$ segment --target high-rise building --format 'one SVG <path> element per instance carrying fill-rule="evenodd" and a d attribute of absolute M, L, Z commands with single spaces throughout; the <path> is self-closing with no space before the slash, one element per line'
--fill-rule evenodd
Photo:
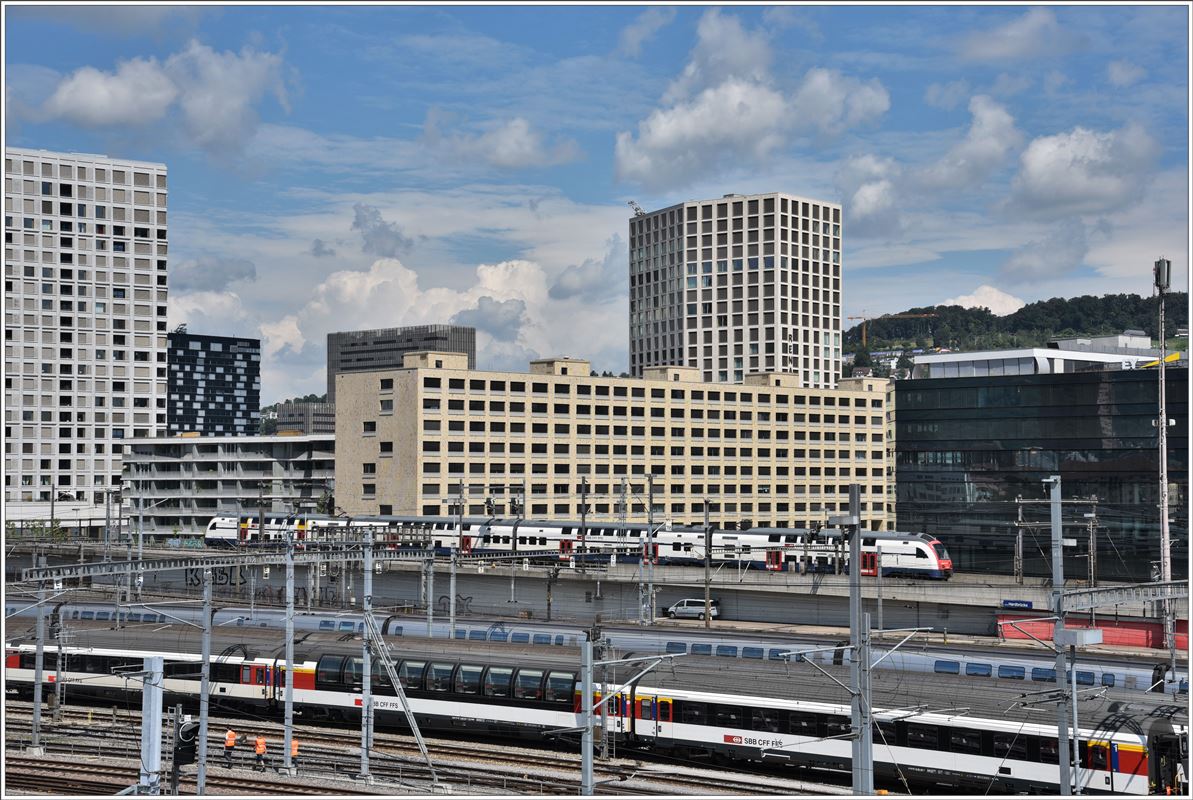
<path fill-rule="evenodd" d="M 7 501 L 83 500 L 102 503 L 104 491 L 118 488 L 121 477 L 121 457 L 127 440 L 153 437 L 165 432 L 167 421 L 167 169 L 164 164 L 112 159 L 101 156 L 11 148 L 5 152 L 5 497 Z"/>
<path fill-rule="evenodd" d="M 841 369 L 841 208 L 838 204 L 774 193 L 759 195 L 726 195 L 718 200 L 690 201 L 635 217 L 629 221 L 630 285 L 630 366 L 632 375 L 641 376 L 646 366 L 681 365 L 699 369 L 705 381 L 740 383 L 749 373 L 792 373 L 803 388 L 835 387 Z"/>
<path fill-rule="evenodd" d="M 890 493 L 889 380 L 872 378 L 846 379 L 835 389 L 800 389 L 790 374 L 753 374 L 741 386 L 702 382 L 696 369 L 680 367 L 647 368 L 644 379 L 599 377 L 580 359 L 547 359 L 531 362 L 529 373 L 470 371 L 462 355 L 438 353 L 408 353 L 404 368 L 340 375 L 336 425 L 336 502 L 350 514 L 449 515 L 463 485 L 468 515 L 490 513 L 508 513 L 513 498 L 534 518 L 574 519 L 586 503 L 589 521 L 616 520 L 624 481 L 629 522 L 646 521 L 648 500 L 653 499 L 656 520 L 700 524 L 707 504 L 711 523 L 721 528 L 748 526 L 811 527 L 847 510 L 849 483 L 862 485 L 860 516 L 865 530 L 890 530 L 895 514 Z"/>
<path fill-rule="evenodd" d="M 282 433 L 310 435 L 335 433 L 335 407 L 329 403 L 305 402 L 284 402 L 277 407 L 277 433 Z"/>
<path fill-rule="evenodd" d="M 201 335 L 180 330 L 169 333 L 169 379 L 168 428 L 169 434 L 196 433 L 206 436 L 257 435 L 259 426 L 260 406 L 260 339 Z"/>
<path fill-rule="evenodd" d="M 335 376 L 339 373 L 402 367 L 405 353 L 422 351 L 453 352 L 467 354 L 469 369 L 475 368 L 476 336 L 475 328 L 455 325 L 424 325 L 404 327 L 327 333 L 327 402 L 334 406 L 336 393 Z"/>

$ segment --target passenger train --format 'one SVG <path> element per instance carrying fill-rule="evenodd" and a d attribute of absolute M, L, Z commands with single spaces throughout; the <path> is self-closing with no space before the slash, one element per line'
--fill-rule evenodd
<path fill-rule="evenodd" d="M 691 757 L 715 757 L 744 765 L 759 762 L 848 770 L 851 754 L 849 705 L 686 688 L 683 681 L 658 674 L 637 679 L 609 701 L 610 735 L 623 746 Z M 987 707 L 985 714 L 875 708 L 873 736 L 875 776 L 907 786 L 994 794 L 1059 791 L 1057 730 L 1046 713 L 1030 717 Z M 582 724 L 577 673 L 563 661 L 526 663 L 485 657 L 407 656 L 394 667 L 421 730 L 471 732 L 491 736 L 545 740 Z M 1173 785 L 1175 764 L 1187 761 L 1188 721 L 1179 708 L 1168 715 L 1122 703 L 1111 703 L 1095 716 L 1087 708 L 1078 737 L 1078 782 L 1083 794 L 1147 795 Z M 67 647 L 63 673 L 46 672 L 46 682 L 70 682 L 72 695 L 136 701 L 140 684 L 119 674 L 141 669 L 144 655 L 163 656 L 165 703 L 196 700 L 200 657 L 192 653 Z M 299 718 L 359 720 L 363 669 L 360 647 L 325 639 L 302 643 L 315 652 L 295 657 L 293 700 Z M 212 660 L 210 696 L 215 708 L 276 714 L 284 701 L 285 665 L 277 658 L 259 658 L 241 644 Z M 377 726 L 402 728 L 406 723 L 388 673 L 375 663 L 371 670 Z M 28 696 L 34 680 L 34 646 L 6 646 L 6 689 Z M 46 662 L 56 663 L 57 648 L 48 645 Z"/>
<path fill-rule="evenodd" d="M 208 546 L 244 547 L 274 542 L 291 535 L 302 547 L 313 541 L 333 541 L 346 533 L 371 531 L 380 540 L 399 541 L 414 548 L 416 541 L 430 542 L 441 555 L 458 546 L 461 552 L 507 556 L 523 553 L 536 555 L 557 554 L 561 559 L 610 557 L 635 563 L 644 556 L 659 564 L 704 564 L 706 535 L 703 527 L 663 525 L 651 532 L 646 525 L 630 523 L 555 521 L 469 517 L 460 521 L 450 517 L 374 517 L 340 518 L 311 515 L 265 518 L 264 533 L 259 518 L 222 516 L 211 519 L 204 538 Z M 717 530 L 712 533 L 711 561 L 773 571 L 848 572 L 848 547 L 839 529 L 752 528 L 745 530 Z M 860 573 L 947 580 L 954 571 L 947 548 L 936 538 L 925 533 L 863 532 Z"/>
<path fill-rule="evenodd" d="M 1028 650 L 936 646 L 921 648 L 906 645 L 888 655 L 880 642 L 873 645 L 877 669 L 960 676 L 981 684 L 1002 680 L 1020 680 L 1027 686 L 1056 683 L 1055 660 Z M 784 653 L 821 648 L 833 641 L 824 637 L 771 635 L 723 630 L 712 634 L 682 627 L 650 631 L 606 625 L 601 631 L 605 641 L 622 652 L 687 654 L 744 660 L 781 660 Z M 1188 670 L 1179 670 L 1174 679 L 1165 661 L 1108 657 L 1083 652 L 1077 657 L 1076 678 L 1079 686 L 1102 686 L 1128 691 L 1167 693 L 1188 691 Z M 453 633 L 445 619 L 432 622 L 431 635 L 440 640 L 449 638 L 497 644 L 575 646 L 587 633 L 576 625 L 521 621 L 502 622 L 458 620 Z M 273 608 L 219 607 L 214 611 L 212 623 L 215 628 L 284 630 L 285 610 Z M 128 606 L 122 613 L 126 625 L 201 623 L 202 610 L 192 604 Z M 295 631 L 358 634 L 363 631 L 363 616 L 350 612 L 297 612 L 294 617 Z M 51 613 L 51 622 L 71 627 L 92 622 L 109 622 L 115 619 L 111 603 L 69 601 L 57 604 Z M 428 633 L 426 620 L 409 616 L 378 617 L 384 636 L 395 638 L 425 638 Z M 33 619 L 37 609 L 26 602 L 6 601 L 10 631 L 15 618 Z M 848 651 L 808 654 L 807 659 L 823 663 L 849 663 Z"/>

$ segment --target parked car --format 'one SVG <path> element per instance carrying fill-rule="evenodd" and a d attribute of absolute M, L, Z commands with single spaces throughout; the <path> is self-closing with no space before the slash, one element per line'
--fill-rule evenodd
<path fill-rule="evenodd" d="M 677 602 L 668 608 L 666 613 L 669 618 L 691 618 L 703 620 L 705 616 L 705 601 L 701 599 L 686 599 Z M 711 618 L 719 618 L 719 600 L 713 599 L 711 603 Z"/>

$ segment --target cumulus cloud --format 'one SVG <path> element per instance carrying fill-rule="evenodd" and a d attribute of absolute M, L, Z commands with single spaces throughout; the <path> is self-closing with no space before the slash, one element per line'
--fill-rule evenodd
<path fill-rule="evenodd" d="M 792 100 L 792 112 L 797 125 L 830 134 L 840 133 L 847 128 L 871 121 L 885 113 L 890 107 L 889 94 L 878 80 L 862 81 L 831 69 L 813 68 L 805 75 Z"/>
<path fill-rule="evenodd" d="M 961 49 L 962 55 L 970 60 L 995 62 L 1026 59 L 1051 53 L 1057 53 L 1066 48 L 1069 37 L 1066 31 L 1060 26 L 1051 10 L 1039 7 L 1030 9 L 1021 17 L 989 30 L 975 32 L 964 38 Z"/>
<path fill-rule="evenodd" d="M 981 285 L 972 294 L 962 295 L 941 301 L 940 305 L 954 305 L 966 308 L 986 308 L 993 314 L 997 316 L 1005 316 L 1015 312 L 1027 304 L 1021 299 L 990 285 Z"/>
<path fill-rule="evenodd" d="M 939 188 L 959 188 L 979 184 L 994 170 L 1003 164 L 1012 150 L 1022 143 L 1022 134 L 1016 129 L 1013 118 L 1005 108 L 984 94 L 972 98 L 969 104 L 972 122 L 964 140 L 953 146 L 941 159 L 924 170 L 919 178 L 928 186 Z"/>
<path fill-rule="evenodd" d="M 336 255 L 336 250 L 330 247 L 321 239 L 315 238 L 312 242 L 309 252 L 312 256 L 319 257 L 328 257 Z"/>
<path fill-rule="evenodd" d="M 567 163 L 576 159 L 581 152 L 578 146 L 572 139 L 560 138 L 550 143 L 522 117 L 516 117 L 505 122 L 492 125 L 485 131 L 472 135 L 461 132 L 446 134 L 442 129 L 446 116 L 438 113 L 429 113 L 424 128 L 424 140 L 432 146 L 446 150 L 454 156 L 484 163 L 499 168 L 541 167 Z"/>
<path fill-rule="evenodd" d="M 458 312 L 449 319 L 450 324 L 473 327 L 488 334 L 496 340 L 506 342 L 514 342 L 518 337 L 525 320 L 526 305 L 524 301 L 517 298 L 501 301 L 488 296 L 483 296 L 477 299 L 476 305 Z"/>
<path fill-rule="evenodd" d="M 848 222 L 848 232 L 850 236 L 865 236 L 890 234 L 902 227 L 897 198 L 896 181 L 901 177 L 902 169 L 894 160 L 867 154 L 844 160 L 836 176 L 836 183 L 845 201 L 845 216 Z"/>
<path fill-rule="evenodd" d="M 1051 226 L 1043 238 L 1032 241 L 1014 251 L 1010 257 L 1002 266 L 1000 272 L 1005 279 L 1021 283 L 1039 283 L 1054 279 L 1081 266 L 1088 249 L 1085 226 L 1079 219 L 1069 219 Z"/>
<path fill-rule="evenodd" d="M 255 316 L 246 309 L 242 298 L 238 293 L 225 290 L 205 290 L 190 292 L 176 292 L 171 294 L 168 309 L 169 322 L 172 327 L 186 323 L 192 333 L 255 336 L 259 334 Z"/>
<path fill-rule="evenodd" d="M 628 252 L 625 240 L 615 234 L 608 241 L 604 259 L 586 259 L 581 263 L 568 266 L 550 287 L 549 295 L 552 299 L 561 300 L 578 297 L 593 301 L 624 295 L 627 290 L 627 273 Z"/>
<path fill-rule="evenodd" d="M 161 63 L 155 59 L 133 59 L 119 63 L 114 71 L 107 72 L 85 65 L 61 80 L 40 110 L 42 117 L 60 119 L 85 127 L 131 126 L 155 124 L 177 108 L 179 129 L 193 145 L 216 155 L 240 150 L 255 131 L 259 120 L 256 108 L 268 92 L 286 109 L 287 103 L 280 55 L 244 48 L 238 53 L 227 51 L 219 52 L 193 39 L 185 48 Z"/>
<path fill-rule="evenodd" d="M 1108 78 L 1111 84 L 1117 87 L 1123 88 L 1131 86 L 1141 80 L 1147 75 L 1147 71 L 1141 67 L 1125 60 L 1117 60 L 1110 63 L 1107 68 Z"/>
<path fill-rule="evenodd" d="M 384 258 L 393 258 L 413 246 L 414 240 L 404 235 L 396 223 L 383 220 L 379 208 L 358 203 L 353 206 L 354 217 L 351 229 L 360 232 L 362 239 L 362 252 Z"/>
<path fill-rule="evenodd" d="M 768 80 L 771 57 L 770 45 L 765 33 L 758 31 L 747 31 L 737 17 L 722 15 L 718 9 L 711 9 L 703 15 L 697 27 L 697 41 L 681 74 L 671 85 L 664 96 L 664 102 L 675 102 L 730 80 L 764 82 Z"/>
<path fill-rule="evenodd" d="M 928 105 L 946 110 L 950 110 L 957 107 L 970 94 L 970 88 L 968 82 L 962 78 L 954 81 L 942 83 L 933 83 L 929 85 L 924 94 L 924 102 Z"/>
<path fill-rule="evenodd" d="M 625 55 L 636 57 L 640 53 L 642 45 L 674 20 L 676 13 L 675 8 L 661 7 L 652 7 L 643 12 L 621 31 L 619 38 L 619 52 Z"/>
<path fill-rule="evenodd" d="M 1097 132 L 1079 126 L 1068 132 L 1034 139 L 1021 155 L 1019 171 L 1012 184 L 1012 205 L 1017 209 L 1050 216 L 1060 216 L 1076 213 L 1098 213 L 1118 208 L 1139 196 L 1158 151 L 1157 143 L 1137 124 L 1133 123 L 1117 131 Z"/>
<path fill-rule="evenodd" d="M 110 35 L 124 37 L 133 37 L 189 31 L 194 28 L 205 9 L 198 6 L 164 6 L 137 3 L 130 5 L 69 5 L 15 6 L 9 10 L 10 19 L 44 19 L 74 27 L 90 34 L 101 32 Z"/>
<path fill-rule="evenodd" d="M 199 292 L 220 290 L 237 281 L 250 281 L 256 279 L 257 271 L 253 262 L 242 258 L 207 255 L 198 258 L 174 262 L 170 269 L 171 285 L 174 290 L 182 292 Z M 171 297 L 172 302 L 177 298 Z"/>

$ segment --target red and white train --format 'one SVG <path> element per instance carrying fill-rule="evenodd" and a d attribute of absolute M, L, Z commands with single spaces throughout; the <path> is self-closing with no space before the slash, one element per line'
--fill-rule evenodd
<path fill-rule="evenodd" d="M 690 756 L 713 755 L 734 762 L 786 763 L 814 768 L 849 769 L 850 708 L 846 705 L 684 688 L 682 679 L 658 675 L 641 679 L 610 700 L 610 732 L 626 746 Z M 1045 714 L 990 716 L 876 709 L 873 734 L 876 777 L 896 785 L 993 794 L 1058 791 L 1057 731 Z M 579 726 L 580 697 L 575 669 L 555 660 L 489 661 L 482 657 L 408 655 L 396 669 L 421 728 L 540 740 Z M 1182 709 L 1111 703 L 1096 721 L 1086 709 L 1079 738 L 1077 779 L 1083 793 L 1145 795 L 1173 786 L 1176 763 L 1187 762 L 1188 720 Z M 159 655 L 165 658 L 164 684 L 168 703 L 196 701 L 200 658 L 192 653 L 67 648 L 64 672 L 45 671 L 45 682 L 68 681 L 70 697 L 88 695 L 108 700 L 140 694 L 140 683 L 119 674 L 141 670 L 143 656 Z M 359 719 L 363 668 L 359 646 L 320 641 L 320 654 L 296 659 L 293 702 L 301 718 Z M 279 659 L 224 655 L 212 661 L 210 698 L 216 708 L 276 712 L 283 703 L 285 670 Z M 374 665 L 372 685 L 377 725 L 401 728 L 406 724 L 387 672 Z M 21 645 L 6 647 L 6 690 L 29 695 L 33 686 L 34 647 Z M 56 664 L 56 647 L 47 646 L 45 664 Z"/>

